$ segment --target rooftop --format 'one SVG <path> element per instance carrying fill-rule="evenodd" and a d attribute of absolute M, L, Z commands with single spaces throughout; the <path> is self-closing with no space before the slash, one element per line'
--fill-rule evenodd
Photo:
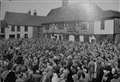
<path fill-rule="evenodd" d="M 44 16 L 36 16 L 30 15 L 26 13 L 22 13 L 10 12 L 6 12 L 5 19 L 3 20 L 5 20 L 7 24 L 16 25 L 23 25 L 36 26 L 41 26 L 42 22 L 44 21 L 46 17 Z"/>

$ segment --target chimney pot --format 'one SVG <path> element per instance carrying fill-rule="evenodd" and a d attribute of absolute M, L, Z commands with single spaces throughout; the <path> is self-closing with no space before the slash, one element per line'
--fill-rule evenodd
<path fill-rule="evenodd" d="M 62 0 L 62 6 L 68 6 L 69 2 L 69 0 Z"/>
<path fill-rule="evenodd" d="M 37 11 L 35 9 L 33 15 L 36 16 L 37 15 Z"/>

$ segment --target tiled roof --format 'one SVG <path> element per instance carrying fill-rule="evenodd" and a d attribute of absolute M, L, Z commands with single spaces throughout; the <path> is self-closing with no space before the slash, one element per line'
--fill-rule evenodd
<path fill-rule="evenodd" d="M 55 8 L 57 9 L 52 9 L 48 14 L 45 22 L 48 23 L 57 22 L 72 21 L 77 21 L 78 20 L 83 21 L 96 19 L 100 16 L 103 11 L 101 8 L 96 5 L 90 5 L 84 4 L 86 5 L 71 5 L 63 7 Z M 91 8 L 91 12 L 90 10 Z M 92 19 L 91 18 L 92 16 Z"/>
<path fill-rule="evenodd" d="M 91 5 L 92 11 L 88 11 L 90 10 L 88 5 L 88 8 L 86 4 L 86 8 L 85 6 L 77 5 L 71 5 L 73 6 L 69 5 L 71 6 L 60 7 L 55 9 L 53 9 L 49 12 L 47 16 L 36 16 L 30 15 L 26 13 L 20 13 L 10 12 L 6 12 L 5 19 L 5 20 L 7 24 L 18 25 L 22 25 L 37 26 L 41 26 L 41 24 L 51 23 L 60 22 L 78 21 L 82 21 L 97 20 L 101 19 L 116 18 L 120 18 L 120 12 L 111 10 L 105 11 L 101 9 L 101 8 L 96 5 L 92 5 L 92 7 Z M 86 9 L 87 7 L 88 9 L 88 10 Z"/>
<path fill-rule="evenodd" d="M 100 7 L 94 4 L 89 5 L 87 4 L 83 5 L 71 5 L 57 8 L 53 9 L 48 13 L 47 17 L 44 22 L 45 23 L 50 23 L 59 22 L 74 21 L 85 21 L 94 20 L 92 21 L 97 20 L 106 19 L 113 18 L 117 18 L 119 17 L 120 19 L 120 12 L 111 10 L 106 11 L 101 9 Z"/>
<path fill-rule="evenodd" d="M 106 12 L 105 10 L 102 16 L 103 19 L 110 18 L 120 18 L 120 12 L 111 10 L 107 10 Z"/>
<path fill-rule="evenodd" d="M 46 17 L 44 16 L 36 16 L 30 15 L 26 13 L 20 13 L 10 12 L 6 12 L 5 19 L 4 20 L 8 23 L 6 24 L 19 25 L 24 25 L 37 26 L 41 26 L 41 24 L 44 20 Z"/>

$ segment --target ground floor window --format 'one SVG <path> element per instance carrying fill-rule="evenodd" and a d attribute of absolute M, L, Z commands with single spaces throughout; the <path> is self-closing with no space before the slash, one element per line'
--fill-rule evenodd
<path fill-rule="evenodd" d="M 24 34 L 24 38 L 28 38 L 28 34 Z"/>
<path fill-rule="evenodd" d="M 84 35 L 80 34 L 82 35 L 78 34 L 56 34 L 52 33 L 50 34 L 45 34 L 45 37 L 55 40 L 59 40 L 70 41 L 85 42 L 91 42 L 91 40 L 96 40 L 96 37 L 93 35 Z"/>
<path fill-rule="evenodd" d="M 5 38 L 5 35 L 0 35 L 0 38 L 3 39 Z"/>
<path fill-rule="evenodd" d="M 63 34 L 63 40 L 69 40 L 69 35 L 67 34 Z"/>
<path fill-rule="evenodd" d="M 17 34 L 17 38 L 20 38 L 20 34 Z"/>
<path fill-rule="evenodd" d="M 15 37 L 15 35 L 14 34 L 10 34 L 9 37 L 10 39 L 14 39 Z"/>
<path fill-rule="evenodd" d="M 75 41 L 79 41 L 79 35 L 75 35 Z"/>

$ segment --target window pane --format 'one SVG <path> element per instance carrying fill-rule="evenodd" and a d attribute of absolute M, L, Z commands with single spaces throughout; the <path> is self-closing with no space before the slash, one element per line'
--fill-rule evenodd
<path fill-rule="evenodd" d="M 104 30 L 105 29 L 104 20 L 102 20 L 101 23 L 101 30 Z"/>
<path fill-rule="evenodd" d="M 9 35 L 9 36 L 10 39 L 14 39 L 15 37 L 15 35 Z"/>
<path fill-rule="evenodd" d="M 20 38 L 20 34 L 17 34 L 17 38 Z"/>
<path fill-rule="evenodd" d="M 28 38 L 28 34 L 26 34 L 25 33 L 24 38 Z"/>
<path fill-rule="evenodd" d="M 1 33 L 5 33 L 5 28 L 1 28 Z"/>
<path fill-rule="evenodd" d="M 49 30 L 49 25 L 43 25 L 45 26 L 45 30 Z"/>
<path fill-rule="evenodd" d="M 20 26 L 17 26 L 17 31 L 20 32 Z"/>
<path fill-rule="evenodd" d="M 28 26 L 25 26 L 25 27 L 24 31 L 27 32 L 28 30 Z"/>
<path fill-rule="evenodd" d="M 81 23 L 83 24 L 79 24 L 79 25 L 82 31 L 83 30 L 87 30 L 87 24 Z"/>
<path fill-rule="evenodd" d="M 13 24 L 11 27 L 11 31 L 14 32 L 15 30 L 15 26 Z"/>
<path fill-rule="evenodd" d="M 58 24 L 58 29 L 63 30 L 64 28 L 64 24 Z"/>

